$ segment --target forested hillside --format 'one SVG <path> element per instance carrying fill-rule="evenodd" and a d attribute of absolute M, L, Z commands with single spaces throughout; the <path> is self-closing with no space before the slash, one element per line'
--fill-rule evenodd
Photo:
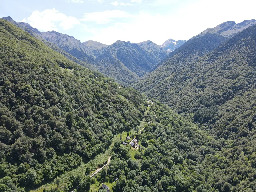
<path fill-rule="evenodd" d="M 157 99 L 169 105 L 179 113 L 191 118 L 202 127 L 212 133 L 221 144 L 221 157 L 217 159 L 222 161 L 221 170 L 214 168 L 212 175 L 222 175 L 222 181 L 219 181 L 223 187 L 226 181 L 229 190 L 234 191 L 250 191 L 249 189 L 255 190 L 252 186 L 255 179 L 255 166 L 253 162 L 255 159 L 255 146 L 256 110 L 255 90 L 256 82 L 256 26 L 254 25 L 228 38 L 213 32 L 202 34 L 190 40 L 174 52 L 170 58 L 153 72 L 138 83 L 137 87 L 148 95 Z M 198 46 L 198 42 L 193 44 L 197 39 L 203 43 Z M 220 43 L 216 43 L 216 37 L 220 37 Z M 218 163 L 213 162 L 213 167 Z M 210 49 L 206 46 L 210 45 Z M 221 191 L 226 191 L 222 188 Z M 247 178 L 245 182 L 244 178 Z"/>
<path fill-rule="evenodd" d="M 215 34 L 203 37 L 209 37 L 209 44 L 204 47 L 193 49 L 197 57 L 189 56 L 182 61 L 188 61 L 189 57 L 196 59 L 192 62 L 169 73 L 168 62 L 176 60 L 169 60 L 154 72 L 148 84 L 154 82 L 160 69 L 164 69 L 165 81 L 153 88 L 162 88 L 158 94 L 167 93 L 165 97 L 158 97 L 173 107 L 179 112 L 188 113 L 205 127 L 193 124 L 189 118 L 177 114 L 167 106 L 148 98 L 129 88 L 125 88 L 100 74 L 77 64 L 51 49 L 43 43 L 17 27 L 1 19 L 0 24 L 0 130 L 0 191 L 34 191 L 38 192 L 49 191 L 120 191 L 222 191 L 256 191 L 255 107 L 255 46 L 256 41 L 255 26 L 248 29 L 228 40 L 223 40 Z"/>
<path fill-rule="evenodd" d="M 82 161 L 87 161 L 108 147 L 114 135 L 125 130 L 129 130 L 138 125 L 141 117 L 142 119 L 144 100 L 131 90 L 122 88 L 111 80 L 107 79 L 101 75 L 81 67 L 55 52 L 39 41 L 33 38 L 19 29 L 2 20 L 1 21 L 1 105 L 0 115 L 1 119 L 1 182 L 6 184 L 1 186 L 1 191 L 7 188 L 13 188 L 15 183 L 20 187 L 31 188 L 52 180 L 62 173 L 80 165 Z"/>
<path fill-rule="evenodd" d="M 245 30 L 218 47 L 208 54 L 203 54 L 204 51 L 199 51 L 203 56 L 196 59 L 186 59 L 195 56 L 188 56 L 189 54 L 180 59 L 181 55 L 185 54 L 186 52 L 190 53 L 194 50 L 189 41 L 181 49 L 177 50 L 177 54 L 172 57 L 165 63 L 143 80 L 138 86 L 139 89 L 167 104 L 171 106 L 180 113 L 193 113 L 195 121 L 203 123 L 212 121 L 218 110 L 218 107 L 237 96 L 243 94 L 247 91 L 252 91 L 255 87 L 255 52 L 256 52 L 254 44 L 256 42 L 255 33 L 255 25 Z M 212 35 L 205 35 L 201 38 L 197 37 L 203 42 Z M 190 41 L 195 43 L 195 38 Z M 210 45 L 214 44 L 209 39 Z"/>
<path fill-rule="evenodd" d="M 200 176 L 197 167 L 206 155 L 200 153 L 200 146 L 207 150 L 211 154 L 211 138 L 188 121 L 173 113 L 169 108 L 146 99 L 132 89 L 122 87 L 116 83 L 98 73 L 93 72 L 74 63 L 45 45 L 20 29 L 4 20 L 0 20 L 1 51 L 0 56 L 1 77 L 0 82 L 1 101 L 0 106 L 0 145 L 1 149 L 0 180 L 0 191 L 26 191 L 42 186 L 37 190 L 54 191 L 67 191 L 74 190 L 83 191 L 100 189 L 100 182 L 106 182 L 115 191 L 125 191 L 137 188 L 141 191 L 162 190 L 171 189 L 190 191 L 199 187 L 203 188 L 204 177 Z M 104 157 L 109 154 L 112 159 L 109 167 L 95 177 L 90 177 L 93 171 L 104 162 L 104 158 L 97 158 L 101 153 Z M 138 140 L 137 148 L 122 144 L 126 139 L 127 135 Z M 140 174 L 140 179 L 133 183 L 133 178 Z M 45 187 L 41 185 L 48 183 L 50 187 Z M 154 173 L 155 178 L 147 179 Z M 197 156 L 189 154 L 193 151 Z M 107 170 L 112 170 L 105 176 Z"/>

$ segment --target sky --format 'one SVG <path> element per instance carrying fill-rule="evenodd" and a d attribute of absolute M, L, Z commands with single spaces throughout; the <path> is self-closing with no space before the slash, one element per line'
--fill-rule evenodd
<path fill-rule="evenodd" d="M 212 28 L 226 21 L 234 21 L 238 23 L 247 20 L 256 19 L 256 0 L 121 0 L 26 0 L 0 0 L 0 17 L 11 16 L 14 20 L 19 22 L 23 21 L 43 32 L 52 30 L 73 36 L 82 42 L 92 40 L 107 44 L 111 44 L 118 40 L 128 41 L 135 43 L 150 40 L 160 45 L 169 39 L 180 40 L 187 40 L 208 28 Z"/>

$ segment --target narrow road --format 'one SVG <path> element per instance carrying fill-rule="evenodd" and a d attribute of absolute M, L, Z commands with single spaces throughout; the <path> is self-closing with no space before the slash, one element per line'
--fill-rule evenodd
<path fill-rule="evenodd" d="M 109 165 L 109 164 L 111 160 L 111 155 L 108 159 L 107 163 L 100 168 L 99 168 L 89 177 L 93 177 L 94 176 L 99 172 L 106 166 Z"/>

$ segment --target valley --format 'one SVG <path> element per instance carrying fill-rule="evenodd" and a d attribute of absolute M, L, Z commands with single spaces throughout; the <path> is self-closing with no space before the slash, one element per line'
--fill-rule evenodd
<path fill-rule="evenodd" d="M 49 32 L 42 32 L 23 22 L 15 22 L 11 17 L 0 19 L 0 134 L 0 191 L 29 191 L 33 192 L 72 191 L 82 192 L 87 191 L 194 191 L 200 192 L 207 191 L 256 191 L 256 128 L 256 46 L 256 20 L 248 20 L 240 23 L 226 22 L 205 31 L 186 41 L 168 39 L 162 46 L 149 41 L 138 43 L 120 41 L 107 45 L 92 40 L 83 43 L 71 36 L 53 31 Z"/>

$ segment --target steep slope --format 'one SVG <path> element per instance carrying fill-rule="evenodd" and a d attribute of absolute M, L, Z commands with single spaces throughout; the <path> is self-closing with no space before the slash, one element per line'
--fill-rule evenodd
<path fill-rule="evenodd" d="M 256 24 L 256 20 L 254 19 L 250 20 L 246 20 L 240 23 L 236 23 L 233 21 L 228 21 L 221 24 L 213 28 L 210 28 L 201 33 L 203 34 L 201 35 L 207 34 L 205 33 L 219 34 L 225 37 L 231 37 L 242 31 L 247 28 L 251 26 Z"/>
<path fill-rule="evenodd" d="M 131 71 L 139 76 L 143 76 L 146 72 L 150 72 L 159 62 L 163 60 L 166 56 L 165 52 L 163 51 L 157 46 L 152 42 L 150 42 L 138 44 L 127 42 L 122 41 L 118 41 L 103 50 L 102 53 L 101 57 L 104 57 L 106 55 L 111 55 L 116 59 L 122 63 Z"/>
<path fill-rule="evenodd" d="M 71 36 L 53 31 L 49 32 L 41 32 L 26 23 L 20 22 L 16 22 L 10 17 L 6 17 L 2 18 L 16 25 L 41 40 L 45 40 L 47 45 L 66 56 L 70 59 L 78 63 L 91 69 L 96 70 L 108 76 L 125 85 L 129 85 L 136 80 L 141 76 L 155 68 L 162 60 L 166 58 L 167 52 L 159 46 L 151 42 L 151 48 L 149 49 L 145 47 L 144 43 L 138 44 L 134 44 L 127 42 L 123 42 L 119 41 L 109 46 L 93 41 L 89 41 L 82 43 L 78 40 Z"/>
<path fill-rule="evenodd" d="M 167 93 L 169 87 L 165 88 L 161 86 L 173 86 L 169 82 L 169 78 L 175 78 L 173 74 L 178 74 L 182 75 L 182 69 L 193 68 L 193 64 L 197 62 L 202 56 L 210 52 L 216 48 L 228 39 L 218 34 L 212 34 L 208 33 L 204 35 L 199 35 L 189 40 L 181 46 L 181 47 L 170 53 L 169 58 L 161 64 L 160 63 L 158 68 L 141 79 L 135 85 L 136 89 L 138 89 L 143 92 L 144 92 L 153 97 L 161 100 L 165 102 L 167 101 L 160 98 L 167 96 L 166 91 Z"/>
<path fill-rule="evenodd" d="M 197 79 L 198 75 L 205 75 L 206 66 L 211 65 L 211 62 L 215 62 L 215 58 L 210 59 L 212 60 L 207 61 L 207 65 L 203 62 L 205 55 L 210 54 L 214 49 L 218 49 L 212 54 L 214 55 L 218 54 L 221 59 L 225 54 L 221 55 L 223 51 L 222 49 L 228 45 L 231 46 L 230 44 L 223 45 L 222 48 L 217 48 L 223 44 L 228 41 L 229 38 L 225 37 L 218 33 L 221 31 L 226 31 L 233 27 L 236 23 L 230 22 L 226 23 L 216 27 L 218 32 L 214 33 L 203 33 L 191 39 L 179 48 L 170 54 L 170 58 L 165 62 L 160 65 L 156 70 L 143 79 L 138 83 L 137 88 L 146 93 L 167 103 L 176 108 L 179 112 L 186 111 L 185 102 L 182 104 L 183 101 L 177 103 L 175 99 L 169 99 L 175 96 L 174 92 L 181 91 L 181 87 L 178 87 L 191 80 L 192 78 Z M 201 83 L 203 85 L 208 78 L 204 78 Z M 226 59 L 230 57 L 236 55 L 229 55 Z M 239 27 L 244 25 L 237 24 Z M 233 47 L 234 51 L 237 48 Z M 253 57 L 248 55 L 248 58 Z M 170 91 L 173 94 L 169 94 Z M 180 95 L 175 95 L 178 97 Z M 189 105 L 194 105 L 190 103 Z"/>
<path fill-rule="evenodd" d="M 44 41 L 48 46 L 59 52 L 75 62 L 90 69 L 96 70 L 108 76 L 125 85 L 128 85 L 139 77 L 127 68 L 127 67 L 115 58 L 113 56 L 107 55 L 107 57 L 102 57 L 105 56 L 101 54 L 101 48 L 107 47 L 102 44 L 96 43 L 91 41 L 83 43 L 71 36 L 53 31 L 49 32 L 41 32 L 36 29 L 32 27 L 28 24 L 23 22 L 16 22 L 10 17 L 2 18 L 14 24 L 25 31 L 37 38 Z"/>
<path fill-rule="evenodd" d="M 108 147 L 114 135 L 122 131 L 131 129 L 138 124 L 143 112 L 144 101 L 131 90 L 122 88 L 111 80 L 105 78 L 101 75 L 81 67 L 55 52 L 19 29 L 1 20 L 0 30 L 1 34 L 1 53 L 0 57 L 1 77 L 0 86 L 1 98 L 0 111 L 1 121 L 0 125 L 1 131 L 1 184 L 1 191 L 9 187 L 16 191 L 14 183 L 18 183 L 19 187 L 31 188 L 53 179 L 64 172 L 74 168 L 81 164 L 82 159 L 87 161 Z"/>
<path fill-rule="evenodd" d="M 59 33 L 54 31 L 50 31 L 52 32 L 43 32 L 39 34 L 41 34 L 41 38 L 56 45 L 61 49 L 65 51 L 78 59 L 89 63 L 93 63 L 93 57 L 89 56 L 85 51 L 85 48 L 81 42 L 73 37 L 68 35 Z"/>
<path fill-rule="evenodd" d="M 194 119 L 200 122 L 206 122 L 212 119 L 210 116 L 214 116 L 218 106 L 223 104 L 230 99 L 237 95 L 252 89 L 255 87 L 255 48 L 253 45 L 255 42 L 254 26 L 240 33 L 218 48 L 211 53 L 202 57 L 197 60 L 191 60 L 188 63 L 186 59 L 181 61 L 176 59 L 177 54 L 175 55 L 146 78 L 143 82 L 139 84 L 141 90 L 146 92 L 150 95 L 157 98 L 173 107 L 179 112 L 193 113 L 195 114 Z M 184 53 L 186 50 L 189 54 L 191 49 L 184 47 Z"/>
<path fill-rule="evenodd" d="M 10 16 L 8 17 L 3 17 L 3 19 L 17 26 L 30 34 L 38 39 L 42 41 L 48 46 L 54 50 L 60 53 L 71 60 L 81 65 L 93 70 L 97 70 L 96 69 L 92 62 L 93 59 L 89 56 L 85 54 L 83 54 L 83 60 L 78 58 L 77 52 L 78 52 L 77 50 L 75 55 L 74 53 L 75 56 L 72 55 L 66 51 L 64 50 L 67 49 L 67 43 L 60 43 L 60 46 L 58 46 L 53 42 L 47 41 L 44 37 L 43 33 L 38 30 L 37 29 L 32 27 L 28 24 L 24 22 L 18 22 L 14 21 Z M 79 44 L 79 41 L 68 35 L 64 37 L 69 40 L 66 40 L 69 42 L 73 42 L 73 50 L 75 44 Z M 48 33 L 53 33 L 54 35 L 54 32 L 50 32 Z M 80 55 L 82 54 L 80 50 Z"/>
<path fill-rule="evenodd" d="M 117 81 L 126 85 L 129 84 L 139 77 L 134 73 L 115 57 L 115 55 L 105 54 L 105 46 L 101 44 L 102 45 L 98 48 L 92 51 L 92 47 L 88 47 L 88 43 L 82 43 L 78 40 L 73 37 L 67 35 L 52 31 L 53 32 L 47 32 L 41 33 L 41 37 L 47 41 L 52 43 L 73 56 L 78 59 L 87 63 L 90 63 L 95 69 L 109 77 L 113 78 Z"/>
<path fill-rule="evenodd" d="M 195 121 L 205 125 L 219 138 L 229 139 L 233 140 L 233 145 L 236 146 L 244 147 L 241 142 L 241 138 L 250 143 L 255 134 L 255 117 L 256 113 L 255 104 L 256 68 L 256 50 L 255 46 L 256 40 L 256 26 L 252 26 L 238 34 L 210 53 L 198 59 L 198 61 L 189 63 L 181 63 L 175 68 L 171 62 L 167 62 L 157 70 L 143 83 L 147 86 L 154 85 L 146 92 L 150 95 L 155 97 L 171 106 L 180 113 L 191 114 Z M 160 79 L 161 76 L 166 78 Z M 252 144 L 248 144 L 251 148 Z"/>
<path fill-rule="evenodd" d="M 219 191 L 255 191 L 255 155 L 256 154 L 255 147 L 256 126 L 255 122 L 256 114 L 255 92 L 256 84 L 256 24 L 224 41 L 218 45 L 211 47 L 213 51 L 207 51 L 207 40 L 205 45 L 206 49 L 197 48 L 188 44 L 193 45 L 194 40 L 207 35 L 211 37 L 217 36 L 223 38 L 219 34 L 211 33 L 201 34 L 195 38 L 190 40 L 174 52 L 173 56 L 145 78 L 138 86 L 142 90 L 149 95 L 156 98 L 170 106 L 178 112 L 191 117 L 194 121 L 199 123 L 211 132 L 220 143 L 220 152 L 202 163 L 209 166 L 211 175 L 209 179 L 214 182 L 213 187 Z M 198 50 L 203 50 L 204 54 L 199 53 L 200 57 L 194 57 Z M 186 53 L 183 58 L 181 56 Z"/>
<path fill-rule="evenodd" d="M 204 131 L 198 129 L 196 125 L 171 111 L 169 107 L 147 99 L 132 89 L 124 88 L 99 74 L 77 65 L 18 28 L 3 20 L 0 20 L 0 67 L 1 72 L 0 87 L 0 191 L 27 191 L 36 187 L 40 187 L 35 191 L 98 191 L 107 186 L 114 191 L 229 191 L 255 191 L 255 177 L 256 173 L 255 160 L 255 136 L 245 137 L 235 143 L 231 140 L 216 140 Z M 244 101 L 244 108 L 240 109 L 241 113 L 246 108 L 252 109 L 248 116 L 242 116 L 250 119 L 254 114 L 254 100 L 248 105 Z M 249 89 L 244 95 L 249 100 L 254 99 L 253 92 Z M 229 106 L 245 100 L 237 97 L 230 103 L 225 103 Z M 249 126 L 254 130 L 254 121 Z M 96 170 L 100 171 L 94 176 Z"/>
<path fill-rule="evenodd" d="M 136 167 L 136 162 L 131 161 L 135 158 L 127 153 L 129 148 L 124 149 L 117 139 L 122 132 L 127 134 L 131 132 L 136 137 L 143 133 L 143 156 L 153 160 L 153 157 L 149 156 L 152 150 L 157 154 L 158 149 L 153 146 L 157 144 L 159 149 L 165 144 L 160 140 L 154 143 L 152 132 L 161 133 L 171 142 L 178 140 L 172 145 L 168 145 L 168 154 L 175 150 L 173 154 L 174 162 L 163 157 L 162 162 L 169 162 L 168 169 L 176 168 L 174 176 L 187 175 L 182 181 L 186 184 L 172 178 L 166 170 L 157 177 L 170 177 L 170 187 L 187 190 L 198 187 L 200 178 L 199 173 L 195 173 L 196 165 L 187 165 L 186 161 L 192 158 L 188 155 L 187 151 L 195 151 L 204 143 L 208 149 L 208 137 L 198 130 L 196 126 L 175 114 L 167 107 L 147 100 L 132 89 L 124 88 L 99 74 L 77 65 L 60 54 L 52 50 L 44 44 L 18 28 L 4 20 L 0 20 L 0 49 L 0 66 L 1 70 L 0 89 L 1 96 L 0 103 L 0 145 L 1 149 L 0 158 L 0 191 L 26 191 L 52 181 L 56 178 L 52 187 L 54 191 L 70 191 L 74 189 L 81 191 L 89 190 L 97 180 L 90 179 L 88 175 L 94 167 L 91 161 L 98 155 L 106 151 L 111 150 L 114 165 L 119 162 L 118 158 L 127 158 L 121 162 L 125 163 L 127 159 Z M 123 166 L 114 167 L 111 178 L 120 177 L 120 183 L 127 174 L 122 172 Z M 159 183 L 140 183 L 129 185 L 136 188 L 138 184 L 141 189 L 154 189 Z M 84 165 L 88 167 L 77 175 L 67 172 Z M 198 153 L 198 158 L 192 157 L 195 162 L 200 162 L 205 156 Z M 143 170 L 147 167 L 149 162 L 142 160 L 141 165 Z M 123 187 L 111 180 L 116 191 Z M 56 177 L 68 173 L 68 178 L 61 180 Z M 186 136 L 191 139 L 181 141 L 178 137 Z M 194 145 L 188 143 L 194 139 Z M 166 150 L 159 152 L 164 155 Z M 193 184 L 194 179 L 199 181 Z M 180 167 L 186 167 L 185 171 Z M 163 134 L 164 129 L 167 134 Z"/>

